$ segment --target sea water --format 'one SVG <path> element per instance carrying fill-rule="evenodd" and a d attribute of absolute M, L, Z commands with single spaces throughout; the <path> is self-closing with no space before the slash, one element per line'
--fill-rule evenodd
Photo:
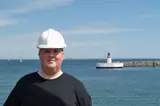
<path fill-rule="evenodd" d="M 62 70 L 74 76 L 83 82 L 91 96 L 92 100 L 93 106 L 160 106 L 160 68 L 158 67 L 125 67 L 121 69 L 96 69 L 96 64 L 97 60 L 93 59 L 75 59 L 71 60 L 64 60 L 62 67 Z M 24 60 L 21 62 L 18 60 L 0 60 L 0 106 L 2 106 L 8 95 L 15 85 L 19 78 L 26 74 L 40 70 L 39 61 L 37 60 Z M 136 60 L 120 59 L 122 60 L 117 60 L 120 61 L 134 61 Z"/>

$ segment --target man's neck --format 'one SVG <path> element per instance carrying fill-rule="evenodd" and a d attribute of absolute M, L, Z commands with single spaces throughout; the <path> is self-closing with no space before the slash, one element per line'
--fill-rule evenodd
<path fill-rule="evenodd" d="M 43 70 L 39 71 L 38 74 L 42 77 L 46 79 L 55 79 L 59 77 L 64 73 L 60 70 L 56 72 L 51 74 L 52 73 L 49 74 L 47 73 Z"/>

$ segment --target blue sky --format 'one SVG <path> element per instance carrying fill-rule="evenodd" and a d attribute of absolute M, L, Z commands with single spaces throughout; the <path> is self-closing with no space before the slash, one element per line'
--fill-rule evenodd
<path fill-rule="evenodd" d="M 45 30 L 52 28 L 59 31 L 63 34 L 67 44 L 67 48 L 65 50 L 65 58 L 103 58 L 106 56 L 107 52 L 111 52 L 112 58 L 160 58 L 160 17 L 160 0 L 1 0 L 0 7 L 0 46 L 1 50 L 0 55 L 0 59 L 5 59 L 9 58 L 16 59 L 21 57 L 28 59 L 37 59 L 38 57 L 37 53 L 38 51 L 36 47 L 38 36 Z"/>

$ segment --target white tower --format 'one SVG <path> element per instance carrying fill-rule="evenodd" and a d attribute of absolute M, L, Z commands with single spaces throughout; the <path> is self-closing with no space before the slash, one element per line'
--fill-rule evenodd
<path fill-rule="evenodd" d="M 110 53 L 108 51 L 107 62 L 108 63 L 112 63 L 112 59 Z"/>

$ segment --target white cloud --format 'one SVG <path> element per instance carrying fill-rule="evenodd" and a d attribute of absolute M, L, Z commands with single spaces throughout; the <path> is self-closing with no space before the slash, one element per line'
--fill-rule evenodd
<path fill-rule="evenodd" d="M 98 42 L 75 42 L 71 43 L 71 46 L 76 47 L 85 46 L 83 47 L 94 46 L 92 47 L 99 46 L 104 46 L 115 45 L 117 43 L 113 42 L 100 42 L 96 41 Z"/>
<path fill-rule="evenodd" d="M 125 28 L 127 29 L 119 28 L 87 28 L 89 29 L 86 28 L 84 29 L 75 29 L 69 30 L 62 32 L 65 33 L 67 35 L 82 35 L 97 34 L 104 34 L 119 33 L 126 32 L 130 32 L 141 31 L 138 29 L 131 29 Z"/>
<path fill-rule="evenodd" d="M 8 35 L 0 36 L 0 45 L 1 51 L 0 56 L 1 60 L 3 58 L 20 58 L 18 57 L 27 58 L 37 58 L 37 51 L 36 46 L 38 38 L 38 36 L 43 32 L 41 31 L 36 31 L 38 32 L 28 33 L 23 33 L 16 35 Z M 102 42 L 98 40 L 94 41 L 95 42 L 91 41 L 85 42 L 83 41 L 75 42 L 73 38 L 72 40 L 72 36 L 71 37 L 69 36 L 68 35 L 83 35 L 87 36 L 90 34 L 97 34 L 97 36 L 101 35 L 102 34 L 127 32 L 138 31 L 137 29 L 130 29 L 114 28 L 108 29 L 110 28 L 92 28 L 90 27 L 83 29 L 84 27 L 80 29 L 65 30 L 59 31 L 61 32 L 65 35 L 67 35 L 67 36 L 63 36 L 67 38 L 66 40 L 70 41 L 71 42 L 67 43 L 69 48 L 80 47 L 99 47 L 110 46 L 116 45 L 116 43 L 114 42 Z"/>
<path fill-rule="evenodd" d="M 73 1 L 74 0 L 29 0 L 26 2 L 22 3 L 22 4 L 17 6 L 16 8 L 5 10 L 1 10 L 0 13 L 3 13 L 3 15 L 8 15 L 6 16 L 10 15 L 10 16 L 12 15 L 21 14 L 29 12 L 38 11 L 38 10 L 47 9 L 54 8 L 59 6 L 66 5 Z M 15 1 L 14 4 L 16 3 Z"/>
<path fill-rule="evenodd" d="M 58 6 L 65 5 L 73 1 L 74 0 L 27 0 L 29 1 L 25 4 L 15 9 L 9 10 L 10 13 L 15 14 L 20 14 L 28 12 L 30 12 L 38 10 L 46 9 L 53 8 Z"/>
<path fill-rule="evenodd" d="M 9 19 L 1 19 L 0 17 L 0 27 L 6 26 L 9 25 L 17 24 L 19 22 L 17 20 Z"/>
<path fill-rule="evenodd" d="M 28 58 L 35 58 L 37 54 L 36 51 L 37 51 L 36 47 L 38 36 L 41 34 L 38 32 L 34 32 L 36 33 L 21 34 L 17 35 L 1 36 L 0 37 L 0 46 L 1 50 L 0 57 L 1 59 L 6 58 L 4 59 L 9 58 L 18 58 L 20 57 L 25 58 L 23 57 Z"/>
<path fill-rule="evenodd" d="M 39 35 L 43 32 L 42 31 L 38 31 L 36 32 L 23 34 L 22 32 L 22 34 L 14 35 L 8 35 L 0 36 L 0 46 L 1 50 L 0 57 L 2 59 L 10 58 L 15 59 L 22 57 L 23 58 L 38 58 L 36 46 Z M 95 45 L 96 47 L 104 45 L 114 45 L 117 43 L 113 42 L 98 42 L 100 41 L 92 42 L 78 42 L 72 41 L 70 41 L 74 43 L 71 43 L 67 44 L 69 45 L 68 47 L 70 48 L 79 46 L 83 47 L 84 45 L 84 47 L 89 46 L 87 47 L 92 46 L 94 47 Z"/>
<path fill-rule="evenodd" d="M 26 0 L 28 1 L 23 1 L 25 2 L 20 5 L 17 5 L 17 7 L 12 9 L 8 9 L 2 10 L 1 8 L 0 15 L 0 27 L 10 25 L 17 23 L 18 23 L 18 21 L 13 19 L 12 20 L 13 16 L 20 14 L 24 14 L 24 13 L 36 11 L 46 9 L 54 8 L 59 6 L 66 5 L 74 0 Z M 17 4 L 15 3 L 20 1 L 16 1 L 12 4 Z M 12 5 L 11 3 L 10 5 Z"/>

